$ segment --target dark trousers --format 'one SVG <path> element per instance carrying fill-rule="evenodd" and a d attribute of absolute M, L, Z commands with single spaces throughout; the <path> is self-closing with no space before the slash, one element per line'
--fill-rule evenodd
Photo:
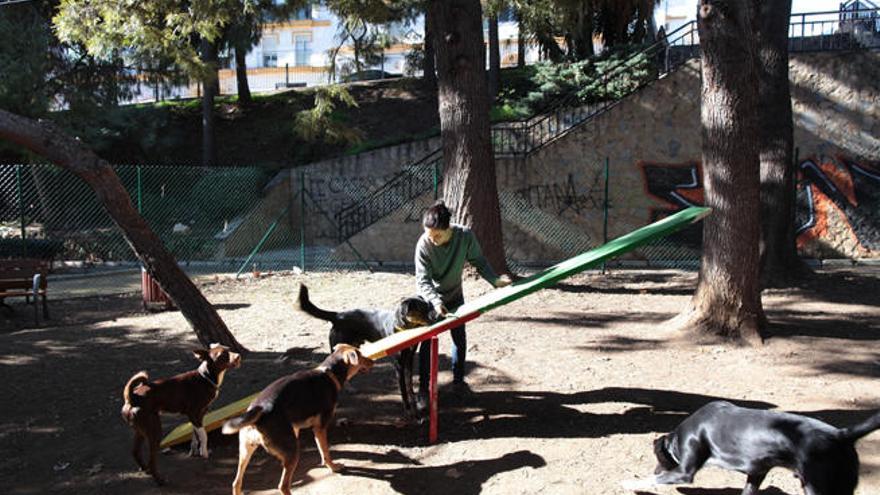
<path fill-rule="evenodd" d="M 450 330 L 452 341 L 452 360 L 453 382 L 463 382 L 465 374 L 465 365 L 467 348 L 466 329 L 466 325 L 463 324 Z M 428 385 L 430 377 L 430 338 L 421 342 L 419 350 L 419 393 L 425 397 L 428 393 Z M 459 306 L 463 304 L 462 300 L 453 305 L 449 304 L 450 311 L 454 311 Z"/>

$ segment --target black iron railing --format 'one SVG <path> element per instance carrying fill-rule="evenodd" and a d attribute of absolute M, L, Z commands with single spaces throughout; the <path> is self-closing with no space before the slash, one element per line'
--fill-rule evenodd
<path fill-rule="evenodd" d="M 530 119 L 496 124 L 491 129 L 494 156 L 527 156 L 609 110 L 624 99 L 677 69 L 700 54 L 699 38 L 695 21 L 691 21 L 666 35 L 658 41 L 607 69 L 601 79 L 593 83 L 604 90 L 599 95 L 617 94 L 617 97 L 584 102 L 577 91 L 565 96 L 551 105 L 549 111 Z M 861 8 L 859 2 L 849 2 L 839 11 L 792 14 L 789 28 L 789 48 L 791 52 L 832 51 L 880 48 L 880 8 Z M 340 240 L 348 239 L 412 200 L 436 187 L 442 177 L 442 149 L 437 149 L 408 167 L 360 201 L 345 207 L 336 214 Z M 633 70 L 640 67 L 653 68 L 652 76 L 633 84 L 628 79 Z M 627 82 L 625 91 L 613 91 L 615 86 Z"/>
<path fill-rule="evenodd" d="M 442 150 L 438 149 L 431 152 L 416 162 L 397 174 L 384 184 L 364 197 L 361 201 L 344 207 L 335 214 L 335 221 L 339 230 L 339 240 L 344 241 L 396 210 L 408 202 L 437 187 L 442 177 Z"/>

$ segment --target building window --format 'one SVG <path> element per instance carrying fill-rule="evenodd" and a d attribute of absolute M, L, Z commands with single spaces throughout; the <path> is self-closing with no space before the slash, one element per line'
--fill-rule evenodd
<path fill-rule="evenodd" d="M 305 66 L 309 65 L 309 61 L 311 54 L 311 41 L 310 36 L 306 35 L 294 35 L 295 59 L 295 66 Z"/>
<path fill-rule="evenodd" d="M 262 49 L 262 67 L 276 67 L 278 63 L 278 55 L 277 50 L 278 48 L 279 36 L 276 32 L 264 35 L 261 41 Z"/>
<path fill-rule="evenodd" d="M 292 17 L 293 20 L 308 20 L 312 19 L 312 9 L 311 5 L 307 5 L 307 6 L 297 9 L 294 13 Z"/>
<path fill-rule="evenodd" d="M 278 58 L 277 53 L 269 53 L 263 52 L 263 62 L 262 67 L 277 67 L 278 63 Z"/>

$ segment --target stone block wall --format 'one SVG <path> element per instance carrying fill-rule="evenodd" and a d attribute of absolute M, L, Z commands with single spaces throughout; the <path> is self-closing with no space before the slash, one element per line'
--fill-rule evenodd
<path fill-rule="evenodd" d="M 691 204 L 702 204 L 700 117 L 700 62 L 694 59 L 682 68 L 627 98 L 607 112 L 525 158 L 496 160 L 506 246 L 515 250 L 518 260 L 541 262 L 557 260 L 603 242 L 604 167 L 607 159 L 609 174 L 608 199 L 609 205 L 608 238 L 617 237 Z M 798 243 L 803 256 L 819 258 L 880 258 L 880 115 L 878 81 L 880 77 L 880 52 L 794 54 L 790 63 L 798 174 Z M 305 167 L 306 185 L 321 206 L 331 213 L 387 180 L 403 167 L 439 146 L 438 138 Z M 350 240 L 367 260 L 411 262 L 413 246 L 420 232 L 419 220 L 422 209 L 434 199 L 430 192 Z M 306 239 L 334 243 L 332 224 L 316 221 Z M 341 245 L 338 253 L 343 259 L 349 250 Z"/>

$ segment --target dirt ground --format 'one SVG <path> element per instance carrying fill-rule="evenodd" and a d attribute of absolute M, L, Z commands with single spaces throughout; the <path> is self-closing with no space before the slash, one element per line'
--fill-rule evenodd
<path fill-rule="evenodd" d="M 650 442 L 703 404 L 718 397 L 754 407 L 782 409 L 810 415 L 840 426 L 858 422 L 880 407 L 880 269 L 859 267 L 824 271 L 799 288 L 765 291 L 764 302 L 774 336 L 761 348 L 691 344 L 670 334 L 663 323 L 679 312 L 692 292 L 695 275 L 677 271 L 586 273 L 485 315 L 468 325 L 471 395 L 460 397 L 443 388 L 449 381 L 449 336 L 441 337 L 440 443 L 427 446 L 425 427 L 400 424 L 401 409 L 393 368 L 386 358 L 343 393 L 337 418 L 345 418 L 330 431 L 332 453 L 346 470 L 335 475 L 320 467 L 311 433 L 302 435 L 303 454 L 294 484 L 295 493 L 513 494 L 517 493 L 626 494 L 619 482 L 650 475 L 655 464 Z M 197 342 L 179 312 L 144 313 L 136 292 L 116 296 L 56 298 L 49 303 L 54 320 L 34 329 L 32 309 L 15 302 L 16 315 L 0 312 L 0 484 L 4 493 L 147 494 L 227 494 L 234 475 L 237 451 L 236 437 L 210 434 L 211 459 L 189 458 L 184 447 L 172 449 L 160 457 L 160 469 L 171 483 L 159 490 L 130 458 L 130 432 L 119 416 L 122 386 L 134 372 L 146 368 L 154 378 L 190 369 L 196 363 L 187 353 Z M 300 313 L 292 307 L 298 283 L 308 283 L 315 303 L 323 308 L 388 307 L 414 290 L 411 274 L 336 273 L 274 276 L 259 279 L 206 281 L 202 288 L 237 337 L 250 351 L 241 368 L 228 374 L 216 406 L 233 401 L 294 370 L 316 365 L 327 353 L 327 324 Z M 690 487 L 666 487 L 639 493 L 737 495 L 746 476 L 706 467 Z M 858 495 L 880 494 L 880 431 L 857 444 L 862 462 Z M 256 454 L 244 482 L 246 493 L 272 494 L 280 476 L 279 464 L 263 452 Z M 774 469 L 764 484 L 764 494 L 801 494 L 799 484 L 789 471 Z M 483 281 L 467 280 L 465 290 L 470 299 L 490 288 Z M 178 417 L 165 417 L 167 428 L 179 422 Z"/>

